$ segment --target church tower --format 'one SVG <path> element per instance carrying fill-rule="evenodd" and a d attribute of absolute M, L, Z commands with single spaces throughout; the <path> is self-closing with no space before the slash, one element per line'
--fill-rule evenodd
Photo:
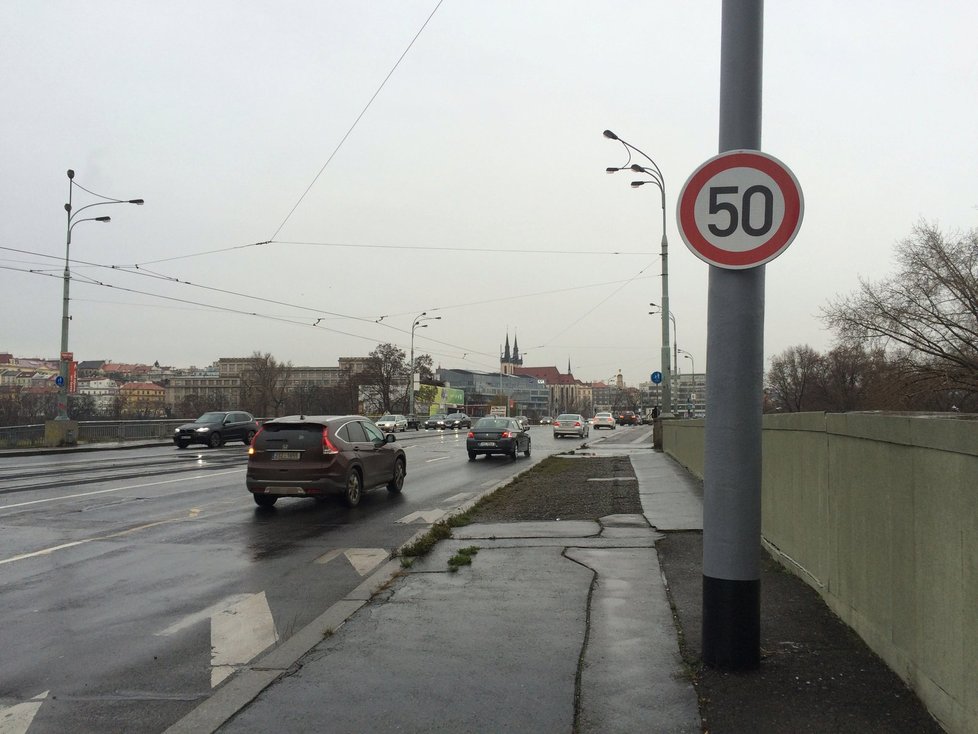
<path fill-rule="evenodd" d="M 513 346 L 511 352 L 509 339 L 507 331 L 504 350 L 501 355 L 500 362 L 500 372 L 503 374 L 514 374 L 515 368 L 522 366 L 523 360 L 519 353 L 517 337 L 514 334 Z"/>

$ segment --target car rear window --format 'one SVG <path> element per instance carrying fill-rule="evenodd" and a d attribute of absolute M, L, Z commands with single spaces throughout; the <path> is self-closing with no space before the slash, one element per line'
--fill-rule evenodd
<path fill-rule="evenodd" d="M 313 423 L 277 423 L 271 422 L 264 424 L 263 429 L 259 436 L 260 442 L 279 443 L 285 441 L 292 443 L 307 442 L 311 446 L 322 441 L 323 424 Z"/>
<path fill-rule="evenodd" d="M 507 419 L 484 418 L 479 420 L 474 428 L 484 430 L 495 430 L 506 429 L 510 427 L 510 421 Z"/>

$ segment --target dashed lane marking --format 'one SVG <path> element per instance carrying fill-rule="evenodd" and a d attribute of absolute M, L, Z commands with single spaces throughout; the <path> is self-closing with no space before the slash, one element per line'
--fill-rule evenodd
<path fill-rule="evenodd" d="M 420 511 L 412 513 L 395 521 L 398 524 L 415 524 L 419 523 L 430 524 L 435 522 L 442 518 L 446 513 L 442 510 L 432 510 Z"/>

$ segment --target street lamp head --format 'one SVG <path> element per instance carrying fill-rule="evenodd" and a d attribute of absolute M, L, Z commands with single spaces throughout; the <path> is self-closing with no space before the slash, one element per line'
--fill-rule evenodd
<path fill-rule="evenodd" d="M 654 307 L 659 308 L 659 306 L 657 303 L 651 302 L 648 305 Z"/>
<path fill-rule="evenodd" d="M 101 217 L 96 217 L 95 216 L 94 221 L 103 222 L 107 222 L 111 221 L 111 217 L 109 216 L 99 216 Z"/>
<path fill-rule="evenodd" d="M 70 213 L 71 211 L 71 206 L 69 203 L 65 203 L 64 208 L 66 211 Z"/>
<path fill-rule="evenodd" d="M 610 139 L 615 140 L 619 140 L 618 136 L 614 133 L 611 131 L 607 129 L 603 131 L 603 136 Z"/>
<path fill-rule="evenodd" d="M 630 184 L 631 187 L 636 188 L 640 187 L 644 185 L 649 182 L 643 181 L 632 181 Z"/>
<path fill-rule="evenodd" d="M 69 179 L 73 179 L 75 173 L 72 169 L 68 169 L 67 172 L 67 176 Z"/>
<path fill-rule="evenodd" d="M 607 167 L 606 169 L 606 173 L 611 174 L 615 173 L 623 169 L 616 167 Z"/>
<path fill-rule="evenodd" d="M 140 198 L 141 199 L 134 199 L 128 200 L 127 204 L 128 203 L 138 205 L 142 205 L 144 204 L 144 200 Z"/>
<path fill-rule="evenodd" d="M 630 166 L 630 170 L 641 173 L 647 172 L 645 171 L 647 170 L 640 165 L 638 164 L 633 164 Z"/>

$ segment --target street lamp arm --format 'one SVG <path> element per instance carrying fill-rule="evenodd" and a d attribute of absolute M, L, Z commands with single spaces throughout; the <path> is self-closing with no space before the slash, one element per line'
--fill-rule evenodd
<path fill-rule="evenodd" d="M 140 205 L 144 204 L 144 199 L 134 199 L 124 200 L 99 194 L 84 187 L 73 180 L 73 176 L 69 176 L 72 185 L 77 187 L 98 198 L 106 200 L 104 203 L 130 203 Z"/>

